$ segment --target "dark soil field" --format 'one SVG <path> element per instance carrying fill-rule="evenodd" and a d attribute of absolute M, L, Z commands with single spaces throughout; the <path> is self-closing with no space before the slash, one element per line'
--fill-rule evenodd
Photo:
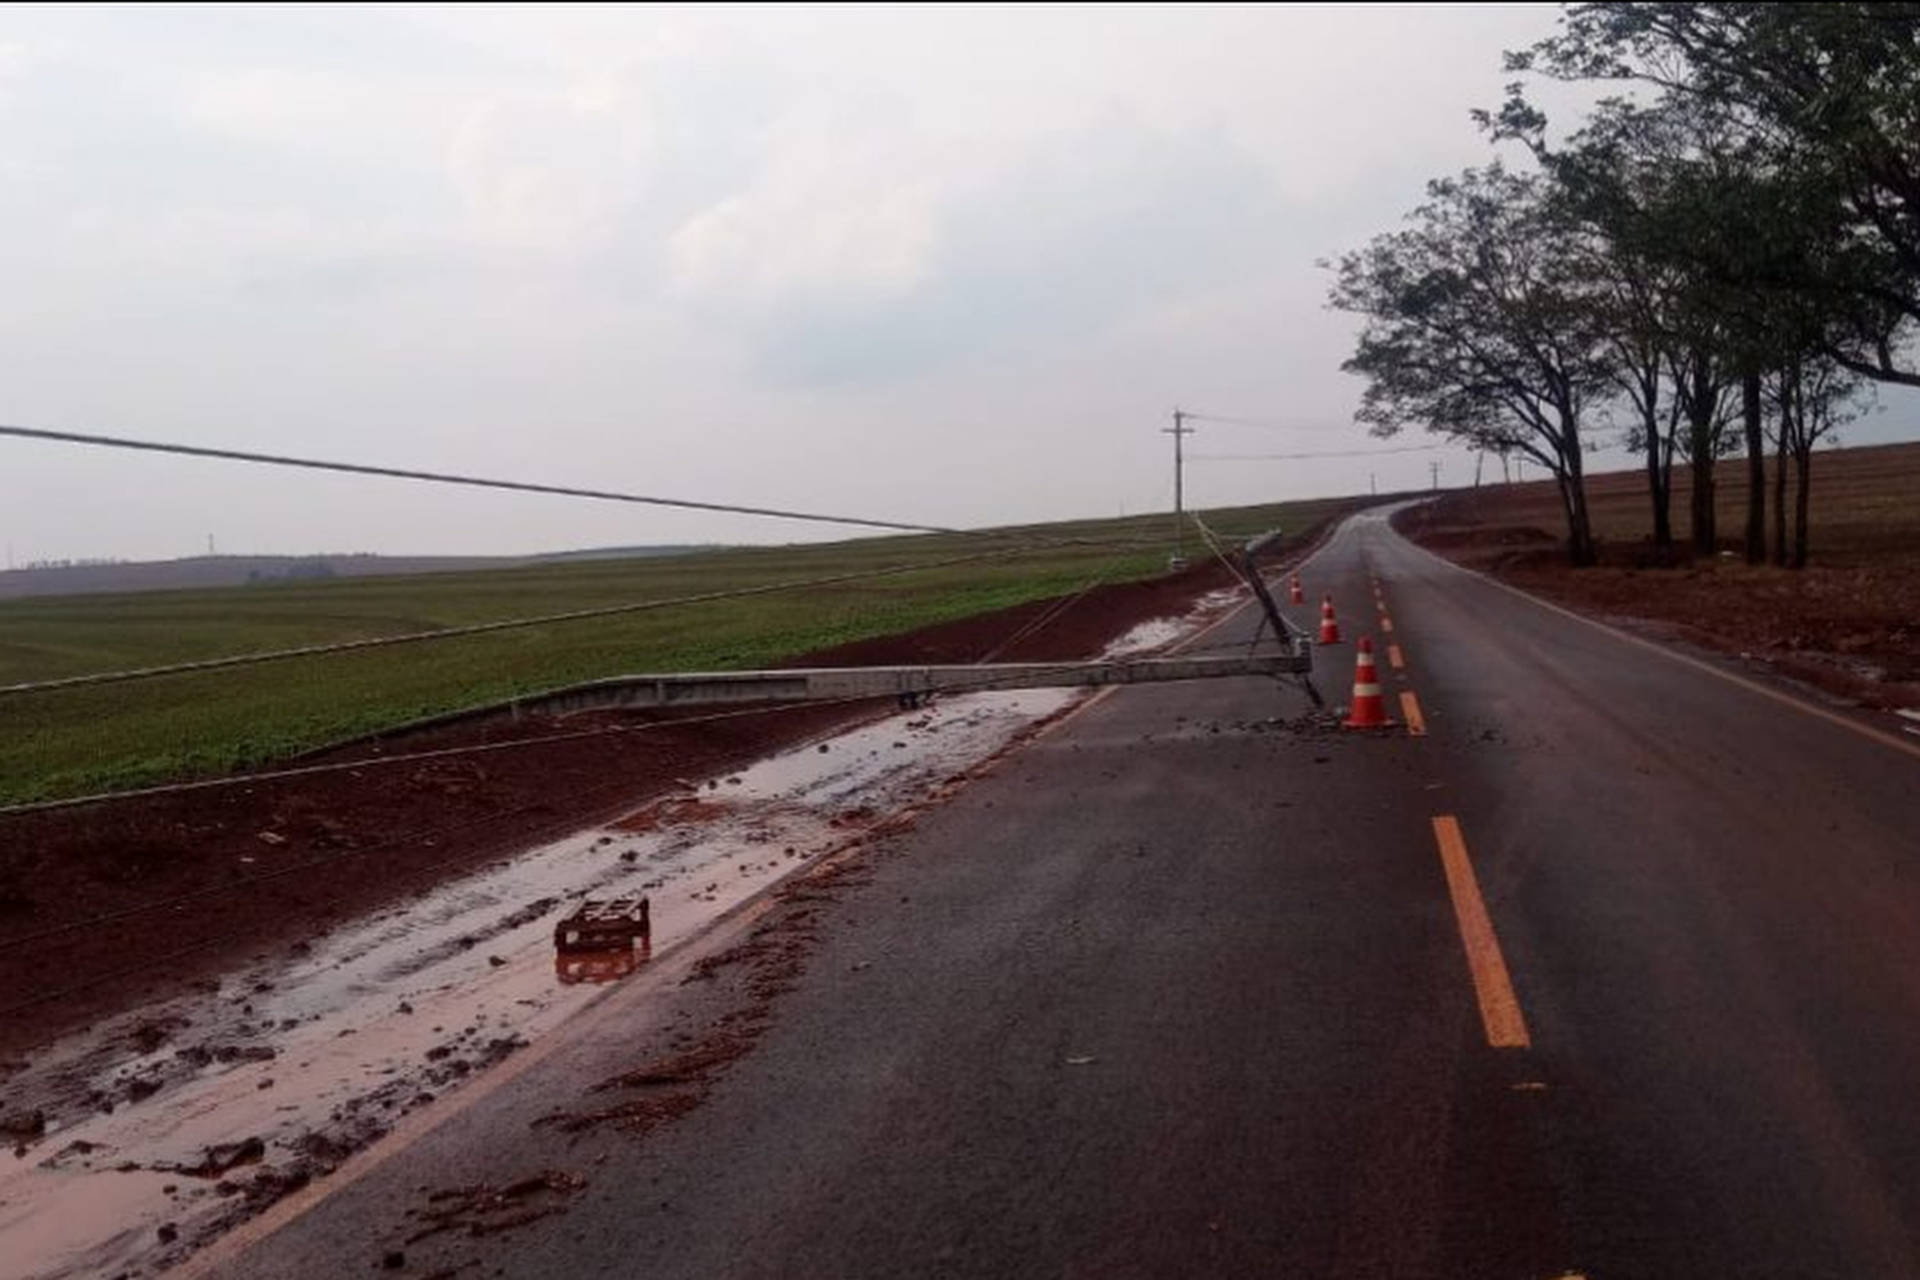
<path fill-rule="evenodd" d="M 869 702 L 727 713 L 616 713 L 472 721 L 305 757 L 301 762 L 366 761 L 351 771 L 0 818 L 0 1052 L 18 1052 L 59 1032 L 163 996 L 232 966 L 293 949 L 320 929 L 549 839 L 619 816 L 660 794 L 893 708 Z M 993 653 L 1062 597 L 1056 596 L 890 635 L 874 636 L 788 656 L 785 665 L 848 665 L 1088 658 L 1141 620 L 1183 613 L 1197 597 L 1234 581 L 1216 561 L 1174 575 L 1096 586 L 1052 621 Z M 381 757 L 494 742 L 522 744 L 484 754 L 416 763 L 381 764 Z M 1298 555 L 1331 519 L 1331 512 L 1286 543 L 1275 564 Z"/>
<path fill-rule="evenodd" d="M 1686 555 L 1664 568 L 1653 551 L 1644 477 L 1636 471 L 1589 477 L 1589 493 L 1603 564 L 1577 572 L 1566 565 L 1561 549 L 1564 528 L 1556 493 L 1548 482 L 1457 491 L 1401 515 L 1400 528 L 1431 549 L 1558 602 L 1650 633 L 1748 657 L 1786 676 L 1871 708 L 1920 707 L 1920 444 L 1820 451 L 1816 456 L 1812 494 L 1811 565 L 1801 571 L 1745 564 L 1738 539 L 1744 528 L 1744 460 L 1723 461 L 1716 482 L 1721 550 L 1710 558 Z M 1677 467 L 1673 509 L 1677 537 L 1687 539 L 1688 477 Z"/>

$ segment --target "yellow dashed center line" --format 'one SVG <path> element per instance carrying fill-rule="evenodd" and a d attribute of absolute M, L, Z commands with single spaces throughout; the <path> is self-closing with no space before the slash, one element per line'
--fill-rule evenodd
<path fill-rule="evenodd" d="M 1400 647 L 1396 643 L 1388 645 L 1388 659 L 1391 667 L 1396 670 L 1404 670 L 1405 663 Z"/>
<path fill-rule="evenodd" d="M 1425 736 L 1427 731 L 1421 707 L 1414 693 L 1410 690 L 1400 691 L 1399 697 L 1403 718 L 1408 728 L 1409 736 Z"/>
<path fill-rule="evenodd" d="M 1383 614 L 1380 619 L 1380 624 L 1383 632 L 1391 634 L 1394 630 L 1393 622 L 1391 618 Z"/>
<path fill-rule="evenodd" d="M 1457 819 L 1452 814 L 1433 817 L 1432 824 L 1465 950 L 1488 1044 L 1496 1048 L 1522 1048 L 1530 1046 L 1530 1038 L 1490 916 L 1485 907 Z"/>

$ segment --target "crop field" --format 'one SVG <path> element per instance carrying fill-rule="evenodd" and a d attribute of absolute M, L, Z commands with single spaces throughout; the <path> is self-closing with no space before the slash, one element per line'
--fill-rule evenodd
<path fill-rule="evenodd" d="M 1912 558 L 1920 544 L 1920 445 L 1901 444 L 1815 451 L 1811 497 L 1811 549 L 1814 565 L 1827 568 L 1859 567 Z M 1557 492 L 1545 481 L 1453 491 L 1442 504 L 1442 514 L 1468 525 L 1538 530 L 1543 539 L 1564 540 L 1565 530 Z M 1651 514 L 1643 471 L 1627 470 L 1588 476 L 1587 488 L 1592 521 L 1607 564 L 1631 564 L 1651 535 Z M 1722 546 L 1738 550 L 1743 536 L 1746 507 L 1746 461 L 1738 457 L 1720 460 L 1715 472 L 1717 534 Z M 1676 462 L 1671 510 L 1675 538 L 1684 544 L 1689 536 L 1690 469 Z M 1773 462 L 1767 461 L 1770 538 Z M 1792 502 L 1792 478 L 1789 474 L 1788 501 Z"/>
<path fill-rule="evenodd" d="M 851 640 L 880 636 L 1078 590 L 1094 579 L 1113 583 L 1151 576 L 1166 569 L 1168 515 L 1001 529 L 987 533 L 876 538 L 826 544 L 725 550 L 670 558 L 586 561 L 458 574 L 274 584 L 229 589 L 30 599 L 0 603 L 0 685 L 707 593 L 971 556 L 1064 537 L 1134 544 L 1056 547 L 862 581 L 401 646 L 90 687 L 0 695 L 0 803 L 14 803 L 253 768 L 417 718 L 593 678 L 629 672 L 753 668 Z M 1203 513 L 1221 535 L 1239 538 L 1277 526 L 1296 531 L 1351 507 L 1351 500 L 1323 500 Z M 1206 554 L 1188 534 L 1189 557 Z"/>
<path fill-rule="evenodd" d="M 1426 544 L 1464 562 L 1492 570 L 1519 586 L 1604 617 L 1644 620 L 1684 638 L 1763 660 L 1784 673 L 1870 706 L 1920 706 L 1920 444 L 1817 451 L 1811 495 L 1811 564 L 1801 571 L 1746 563 L 1741 553 L 1746 501 L 1744 458 L 1724 459 L 1716 473 L 1719 555 L 1688 557 L 1690 487 L 1685 469 L 1676 466 L 1672 512 L 1680 562 L 1661 568 L 1649 549 L 1651 521 L 1643 474 L 1630 471 L 1591 476 L 1588 492 L 1602 563 L 1593 569 L 1569 570 L 1561 553 L 1565 533 L 1557 495 L 1550 484 L 1500 485 L 1448 493 L 1438 503 L 1408 512 L 1401 526 Z M 1769 539 L 1773 493 L 1769 482 Z"/>

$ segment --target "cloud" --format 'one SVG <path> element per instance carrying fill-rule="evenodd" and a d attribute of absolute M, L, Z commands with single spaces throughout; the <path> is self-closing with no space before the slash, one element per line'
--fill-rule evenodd
<path fill-rule="evenodd" d="M 448 148 L 446 172 L 464 207 L 469 232 L 483 242 L 555 253 L 579 253 L 601 246 L 616 226 L 621 212 L 638 199 L 646 177 L 654 127 L 643 104 L 611 85 L 573 85 L 488 98 L 471 106 Z"/>
<path fill-rule="evenodd" d="M 850 302 L 877 304 L 907 294 L 926 277 L 934 238 L 938 181 L 915 151 L 913 135 L 879 120 L 803 117 L 786 123 L 770 146 L 761 172 L 746 187 L 694 215 L 670 234 L 665 247 L 671 294 L 702 312 L 754 321 L 793 308 L 830 308 Z"/>
<path fill-rule="evenodd" d="M 32 47 L 22 41 L 0 41 L 0 85 L 4 84 L 8 79 L 24 70 L 29 64 L 33 54 Z"/>
<path fill-rule="evenodd" d="M 675 285 L 694 302 L 746 328 L 758 376 L 773 385 L 820 386 L 883 382 L 1015 353 L 1038 359 L 1053 344 L 1083 344 L 1147 307 L 1177 301 L 1229 279 L 1240 264 L 1233 247 L 1257 242 L 1272 202 L 1269 185 L 1252 160 L 1212 133 L 1165 131 L 1122 118 L 1042 138 L 1021 152 L 967 168 L 950 162 L 938 178 L 901 143 L 835 149 L 814 136 L 781 157 L 756 187 L 689 222 L 674 236 Z"/>
<path fill-rule="evenodd" d="M 1179 401 L 1222 412 L 1344 421 L 1357 388 L 1337 371 L 1350 339 L 1311 263 L 1393 225 L 1429 177 L 1485 156 L 1463 112 L 1499 97 L 1498 53 L 1552 27 L 1552 8 L 548 6 L 395 8 L 21 7 L 8 15 L 0 61 L 0 266 L 10 289 L 0 337 L 7 417 L 272 448 L 324 439 L 330 451 L 502 472 L 601 470 L 680 490 L 877 511 L 911 490 L 914 509 L 945 523 L 1032 519 L 1166 497 L 1161 411 Z M 263 499 L 242 518 L 228 473 L 182 467 L 180 485 L 130 486 L 88 522 L 40 494 L 30 468 L 0 467 L 10 536 L 44 539 L 46 554 L 116 554 L 157 545 L 223 511 L 222 540 L 296 549 L 331 544 L 342 507 Z M 527 507 L 527 544 L 788 536 L 759 522 L 646 517 L 549 502 Z M 408 550 L 488 544 L 501 527 L 472 519 L 474 497 L 406 492 L 384 516 L 354 510 L 360 544 Z M 1273 496 L 1277 473 L 1222 468 L 1194 477 L 1213 501 Z"/>

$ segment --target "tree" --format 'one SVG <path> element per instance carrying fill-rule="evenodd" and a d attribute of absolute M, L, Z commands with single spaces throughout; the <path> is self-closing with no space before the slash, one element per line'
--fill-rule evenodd
<path fill-rule="evenodd" d="M 1717 547 L 1717 509 L 1716 462 L 1730 450 L 1731 395 L 1732 385 L 1714 343 L 1702 340 L 1677 348 L 1671 358 L 1670 376 L 1675 392 L 1676 410 L 1685 418 L 1688 429 L 1675 440 L 1677 450 L 1688 462 L 1691 480 L 1690 527 L 1694 551 L 1710 556 Z"/>
<path fill-rule="evenodd" d="M 1625 399 L 1635 419 L 1628 432 L 1628 445 L 1644 454 L 1655 547 L 1664 551 L 1673 545 L 1671 506 L 1672 465 L 1682 402 L 1677 394 L 1666 395 L 1681 338 L 1673 314 L 1682 284 L 1678 274 L 1658 256 L 1643 251 L 1637 225 L 1647 205 L 1635 179 L 1642 176 L 1620 164 L 1577 152 L 1573 166 L 1559 166 L 1565 197 L 1595 231 L 1582 266 L 1596 290 L 1595 303 L 1610 356 L 1607 365 L 1613 385 Z M 1584 172 L 1592 181 L 1568 183 L 1568 169 Z"/>
<path fill-rule="evenodd" d="M 1548 151 L 1543 130 L 1535 135 L 1532 148 L 1555 176 L 1570 206 L 1595 232 L 1589 271 L 1603 289 L 1604 322 L 1613 351 L 1615 378 L 1639 420 L 1628 441 L 1645 453 L 1655 547 L 1671 547 L 1671 467 L 1683 413 L 1691 429 L 1687 453 L 1694 470 L 1692 535 L 1710 551 L 1713 537 L 1712 474 L 1718 451 L 1720 386 L 1709 342 L 1703 340 L 1692 294 L 1698 287 L 1681 257 L 1672 252 L 1675 163 L 1687 150 L 1687 141 L 1675 120 L 1617 101 L 1603 104 L 1564 149 Z M 1669 391 L 1663 413 L 1662 389 Z"/>
<path fill-rule="evenodd" d="M 1661 248 L 1690 273 L 1688 300 L 1695 358 L 1712 363 L 1721 384 L 1712 394 L 1730 411 L 1735 387 L 1746 466 L 1745 557 L 1752 564 L 1766 559 L 1765 378 L 1770 370 L 1797 363 L 1822 346 L 1838 323 L 1829 296 L 1781 289 L 1782 279 L 1808 277 L 1814 263 L 1834 245 L 1821 230 L 1824 196 L 1791 175 L 1783 175 L 1750 148 L 1735 143 L 1703 152 L 1675 169 L 1673 234 L 1664 239 Z M 1712 493 L 1696 493 L 1696 519 L 1712 520 Z M 1711 533 L 1695 542 L 1702 553 L 1714 549 Z M 1704 402 L 1697 407 L 1703 421 L 1710 413 Z"/>
<path fill-rule="evenodd" d="M 1613 374 L 1594 288 L 1580 267 L 1590 254 L 1581 227 L 1549 198 L 1545 179 L 1510 172 L 1498 163 L 1428 184 L 1428 201 L 1409 215 L 1410 224 L 1338 259 L 1330 304 L 1366 318 L 1355 352 L 1342 367 L 1367 379 L 1359 417 L 1384 438 L 1415 422 L 1481 450 L 1522 452 L 1548 469 L 1558 486 L 1567 522 L 1567 554 L 1576 566 L 1594 563 L 1595 549 L 1584 489 L 1582 421 L 1589 402 L 1605 395 Z"/>
<path fill-rule="evenodd" d="M 1476 120 L 1497 141 L 1521 141 L 1553 180 L 1557 199 L 1591 232 L 1586 270 L 1599 290 L 1617 384 L 1637 420 L 1628 433 L 1629 445 L 1645 455 L 1656 546 L 1671 545 L 1671 464 L 1677 453 L 1692 469 L 1691 535 L 1696 552 L 1709 555 L 1716 549 L 1715 466 L 1731 445 L 1727 432 L 1734 372 L 1728 361 L 1730 319 L 1725 283 L 1700 263 L 1694 246 L 1712 238 L 1724 189 L 1742 165 L 1723 128 L 1685 103 L 1645 106 L 1620 98 L 1602 100 L 1580 129 L 1558 146 L 1548 145 L 1546 119 L 1515 84 L 1498 112 L 1475 112 Z"/>
<path fill-rule="evenodd" d="M 1692 251 L 1709 281 L 1708 295 L 1719 315 L 1725 361 L 1738 370 L 1748 486 L 1745 550 L 1750 564 L 1766 560 L 1765 482 L 1766 402 L 1773 400 L 1782 470 L 1788 453 L 1795 458 L 1803 486 L 1810 484 L 1811 444 L 1798 444 L 1804 389 L 1810 384 L 1817 388 L 1820 405 L 1806 421 L 1823 421 L 1858 390 L 1857 377 L 1834 352 L 1851 341 L 1848 335 L 1860 312 L 1833 291 L 1810 282 L 1834 277 L 1850 246 L 1832 213 L 1832 196 L 1802 172 L 1780 167 L 1780 158 L 1761 150 L 1742 153 L 1740 166 L 1720 178 L 1702 204 L 1715 232 Z M 1775 490 L 1775 557 L 1785 562 L 1784 475 L 1778 475 Z M 1807 494 L 1798 494 L 1797 544 L 1805 548 Z M 1805 564 L 1804 549 L 1792 559 L 1796 566 Z"/>
<path fill-rule="evenodd" d="M 1831 357 L 1817 351 L 1776 371 L 1769 383 L 1775 405 L 1776 493 L 1774 562 L 1797 569 L 1807 565 L 1810 549 L 1809 513 L 1813 455 L 1818 442 L 1857 416 L 1858 406 L 1869 388 L 1868 380 Z M 1793 531 L 1791 547 L 1787 539 L 1786 480 L 1789 459 L 1793 466 L 1795 482 Z"/>
<path fill-rule="evenodd" d="M 1560 33 L 1508 58 L 1508 65 L 1562 78 L 1636 80 L 1658 88 L 1666 100 L 1712 116 L 1746 140 L 1766 173 L 1799 184 L 1808 233 L 1831 248 L 1759 283 L 1774 293 L 1818 298 L 1832 321 L 1821 329 L 1822 352 L 1845 370 L 1876 380 L 1920 387 L 1920 373 L 1907 342 L 1920 311 L 1920 3 L 1649 3 L 1609 0 L 1567 6 Z"/>
<path fill-rule="evenodd" d="M 1545 121 L 1516 84 L 1492 125 L 1495 135 L 1525 140 L 1602 243 L 1596 273 L 1631 288 L 1632 307 L 1617 309 L 1611 323 L 1626 371 L 1640 370 L 1656 348 L 1669 353 L 1669 384 L 1690 422 L 1685 451 L 1694 469 L 1693 534 L 1697 552 L 1716 549 L 1714 460 L 1737 443 L 1725 431 L 1736 408 L 1742 425 L 1747 484 L 1746 555 L 1755 564 L 1766 558 L 1766 379 L 1778 370 L 1799 368 L 1812 352 L 1831 354 L 1846 345 L 1860 310 L 1833 289 L 1811 283 L 1843 277 L 1854 250 L 1834 193 L 1814 178 L 1820 166 L 1768 145 L 1722 105 L 1698 95 L 1671 93 L 1650 105 L 1623 99 L 1605 99 L 1568 143 L 1552 151 L 1545 146 Z M 1641 373 L 1626 390 L 1641 412 L 1641 438 L 1651 436 L 1658 384 Z"/>

